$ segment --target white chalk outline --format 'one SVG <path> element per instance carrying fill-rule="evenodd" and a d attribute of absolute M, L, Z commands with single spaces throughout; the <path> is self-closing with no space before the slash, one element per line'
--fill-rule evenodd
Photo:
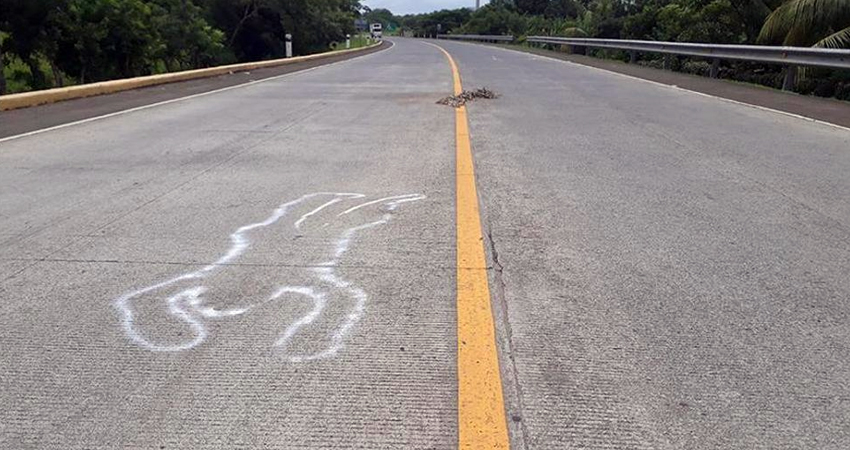
<path fill-rule="evenodd" d="M 321 196 L 334 196 L 332 200 L 301 216 L 294 225 L 298 230 L 304 221 L 326 208 L 344 200 L 365 198 L 365 194 L 320 192 L 306 195 L 281 205 L 264 221 L 243 226 L 230 235 L 231 246 L 223 256 L 213 263 L 196 270 L 141 289 L 129 292 L 116 299 L 113 303 L 121 315 L 123 329 L 131 341 L 141 347 L 154 352 L 173 352 L 191 349 L 203 343 L 208 336 L 206 327 L 200 318 L 217 319 L 243 315 L 253 308 L 278 299 L 285 294 L 297 294 L 313 299 L 313 309 L 289 325 L 273 345 L 286 348 L 291 340 L 304 327 L 314 322 L 322 313 L 328 303 L 327 294 L 308 286 L 281 286 L 266 300 L 245 308 L 220 311 L 203 305 L 202 295 L 208 289 L 203 286 L 195 286 L 184 290 L 168 298 L 166 302 L 170 314 L 187 324 L 195 336 L 187 343 L 172 345 L 158 345 L 145 338 L 135 327 L 131 299 L 185 280 L 206 278 L 245 252 L 250 246 L 250 240 L 244 235 L 249 231 L 274 225 L 294 207 L 309 199 Z M 331 345 L 323 351 L 310 355 L 288 357 L 290 362 L 302 362 L 326 358 L 337 354 L 351 330 L 363 316 L 368 296 L 363 290 L 337 276 L 335 269 L 358 232 L 388 223 L 392 218 L 392 212 L 402 203 L 421 200 L 427 197 L 418 193 L 388 197 L 360 204 L 343 212 L 340 216 L 368 206 L 384 203 L 387 212 L 377 221 L 346 229 L 336 242 L 333 259 L 320 264 L 311 270 L 319 280 L 347 293 L 355 302 L 353 308 L 331 338 Z"/>
<path fill-rule="evenodd" d="M 294 223 L 295 228 L 300 230 L 301 224 L 309 218 L 318 213 L 326 208 L 338 203 L 342 199 L 336 198 L 330 201 L 329 201 L 315 209 L 305 214 Z"/>
<path fill-rule="evenodd" d="M 339 263 L 342 257 L 348 250 L 351 242 L 356 234 L 364 230 L 388 223 L 393 217 L 389 212 L 384 214 L 380 220 L 346 229 L 336 244 L 336 249 L 332 260 L 321 264 L 312 270 L 322 281 L 347 292 L 356 301 L 353 310 L 347 315 L 345 320 L 331 338 L 332 345 L 322 352 L 307 356 L 295 356 L 288 358 L 292 362 L 301 362 L 327 358 L 333 356 L 343 347 L 345 339 L 355 325 L 360 321 L 364 314 L 368 296 L 363 290 L 338 277 L 334 269 Z M 302 287 L 284 287 L 285 292 L 294 292 L 309 296 L 314 299 L 314 310 L 288 327 L 275 344 L 276 347 L 286 347 L 289 341 L 298 331 L 302 327 L 313 322 L 324 307 L 324 301 L 316 296 L 299 291 Z M 394 211 L 400 203 L 422 200 L 426 196 L 418 194 L 390 197 L 362 204 L 340 214 L 342 215 L 363 207 L 385 202 L 388 211 Z"/>
<path fill-rule="evenodd" d="M 410 194 L 406 195 L 388 197 L 384 198 L 361 204 L 351 208 L 337 215 L 340 216 L 348 214 L 362 208 L 390 200 L 394 200 L 399 199 L 400 201 L 391 203 L 393 209 L 400 203 L 408 201 L 414 201 L 419 200 L 422 198 L 409 199 L 407 198 L 416 197 L 420 197 L 419 194 Z"/>

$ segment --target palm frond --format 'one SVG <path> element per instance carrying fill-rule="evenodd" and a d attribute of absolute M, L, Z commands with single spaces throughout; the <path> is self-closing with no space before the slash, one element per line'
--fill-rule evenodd
<path fill-rule="evenodd" d="M 822 30 L 827 30 L 832 25 L 850 22 L 850 0 L 794 0 L 794 20 L 796 24 L 804 25 Z"/>
<path fill-rule="evenodd" d="M 777 43 L 781 42 L 786 45 L 809 46 L 824 38 L 824 35 L 832 30 L 845 28 L 850 22 L 850 0 L 789 0 L 781 5 L 768 16 L 758 38 L 759 42 L 766 43 Z"/>
<path fill-rule="evenodd" d="M 757 39 L 759 43 L 770 44 L 780 43 L 784 41 L 794 24 L 791 13 L 793 6 L 794 0 L 785 3 L 772 12 L 766 19 Z"/>
<path fill-rule="evenodd" d="M 850 48 L 850 25 L 848 27 L 832 34 L 822 39 L 815 44 L 814 47 L 833 48 Z"/>

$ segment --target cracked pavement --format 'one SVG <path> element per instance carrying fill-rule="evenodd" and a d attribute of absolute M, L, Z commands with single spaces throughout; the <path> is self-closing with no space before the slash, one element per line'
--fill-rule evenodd
<path fill-rule="evenodd" d="M 844 382 L 850 375 L 850 301 L 850 180 L 850 130 L 844 130 L 533 55 L 462 43 L 441 43 L 455 58 L 467 86 L 485 85 L 502 94 L 497 102 L 474 102 L 467 106 L 484 224 L 501 269 L 491 272 L 496 314 L 500 319 L 502 364 L 509 415 L 513 448 L 542 449 L 591 448 L 655 449 L 804 448 L 842 449 L 850 446 L 850 387 Z"/>

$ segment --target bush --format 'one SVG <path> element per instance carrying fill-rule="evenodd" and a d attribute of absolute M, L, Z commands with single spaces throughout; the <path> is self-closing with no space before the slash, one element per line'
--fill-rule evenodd
<path fill-rule="evenodd" d="M 704 61 L 698 61 L 688 60 L 683 63 L 681 67 L 681 71 L 687 73 L 703 76 L 709 76 L 711 69 L 711 63 Z"/>

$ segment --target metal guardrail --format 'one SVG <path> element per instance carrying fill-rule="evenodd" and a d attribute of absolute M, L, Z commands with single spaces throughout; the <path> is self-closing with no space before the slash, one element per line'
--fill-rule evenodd
<path fill-rule="evenodd" d="M 466 40 L 486 42 L 513 42 L 515 38 L 509 35 L 460 35 L 445 34 L 441 35 L 437 35 L 437 39 L 458 40 Z"/>
<path fill-rule="evenodd" d="M 794 86 L 798 66 L 808 66 L 841 69 L 850 69 L 850 50 L 801 47 L 738 45 L 688 43 L 657 41 L 606 39 L 554 37 L 544 36 L 528 36 L 526 42 L 534 44 L 567 45 L 573 48 L 602 48 L 629 51 L 631 63 L 636 62 L 638 52 L 660 53 L 665 55 L 664 66 L 667 70 L 672 65 L 669 56 L 676 55 L 706 58 L 712 60 L 710 75 L 713 79 L 718 77 L 721 60 L 748 61 L 783 65 L 786 69 L 783 90 L 791 90 Z M 492 42 L 513 42 L 514 36 L 462 35 L 438 35 L 437 39 L 447 39 Z"/>
<path fill-rule="evenodd" d="M 613 49 L 629 51 L 631 62 L 636 62 L 638 52 L 646 52 L 707 58 L 713 60 L 710 74 L 713 79 L 718 76 L 720 60 L 750 61 L 782 65 L 786 67 L 783 89 L 788 90 L 793 88 L 797 66 L 809 66 L 842 69 L 850 69 L 850 50 L 803 47 L 707 44 L 654 41 L 551 37 L 539 36 L 530 36 L 525 41 L 532 43 L 558 45 L 568 45 L 572 47 L 584 47 Z M 669 58 L 665 57 L 665 68 L 669 68 Z"/>

